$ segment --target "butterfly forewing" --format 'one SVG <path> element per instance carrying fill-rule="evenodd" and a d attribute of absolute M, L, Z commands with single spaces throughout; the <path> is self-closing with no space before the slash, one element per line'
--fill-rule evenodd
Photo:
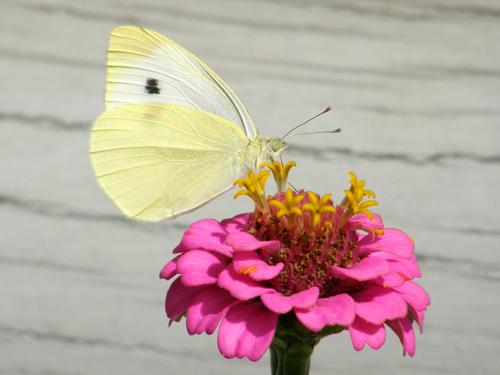
<path fill-rule="evenodd" d="M 125 103 L 162 103 L 179 105 L 202 110 L 212 113 L 229 120 L 242 128 L 248 138 L 252 139 L 257 135 L 257 131 L 248 112 L 240 100 L 227 84 L 199 59 L 191 53 L 173 41 L 151 30 L 132 26 L 120 26 L 112 31 L 108 53 L 108 65 L 106 88 L 106 109 Z"/>

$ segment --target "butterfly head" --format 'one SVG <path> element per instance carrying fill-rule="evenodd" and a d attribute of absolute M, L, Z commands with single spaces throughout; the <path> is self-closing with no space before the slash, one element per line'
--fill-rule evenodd
<path fill-rule="evenodd" d="M 281 138 L 271 138 L 269 141 L 268 146 L 271 155 L 275 160 L 288 146 L 288 144 Z"/>

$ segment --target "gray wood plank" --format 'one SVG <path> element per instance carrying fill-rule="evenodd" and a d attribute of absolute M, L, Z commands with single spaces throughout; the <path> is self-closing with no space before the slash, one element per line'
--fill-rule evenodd
<path fill-rule="evenodd" d="M 238 1 L 92 0 L 81 2 L 66 0 L 0 0 L 0 86 L 4 92 L 0 101 L 0 296 L 0 374 L 160 374 L 267 373 L 268 357 L 256 364 L 241 360 L 224 360 L 217 352 L 215 337 L 189 337 L 182 323 L 168 328 L 163 308 L 166 285 L 157 275 L 188 223 L 202 217 L 225 217 L 250 208 L 248 200 L 233 201 L 228 193 L 198 211 L 173 221 L 155 225 L 127 222 L 97 187 L 88 158 L 88 133 L 94 118 L 101 112 L 107 35 L 115 25 L 130 23 L 150 27 L 172 37 L 198 55 L 231 84 L 251 110 L 263 134 L 279 135 L 330 103 L 336 110 L 312 123 L 310 129 L 344 128 L 340 135 L 329 137 L 293 137 L 288 155 L 300 165 L 291 175 L 294 185 L 340 196 L 347 183 L 347 171 L 354 170 L 377 192 L 385 225 L 399 227 L 414 236 L 424 276 L 421 281 L 432 297 L 425 333 L 418 336 L 416 358 L 402 358 L 399 341 L 390 334 L 383 350 L 355 353 L 345 333 L 325 340 L 316 351 L 312 373 L 435 374 L 495 374 L 499 367 L 500 330 L 497 323 L 500 279 L 498 193 L 500 158 L 500 67 L 500 4 L 493 0 L 348 1 L 344 0 Z"/>

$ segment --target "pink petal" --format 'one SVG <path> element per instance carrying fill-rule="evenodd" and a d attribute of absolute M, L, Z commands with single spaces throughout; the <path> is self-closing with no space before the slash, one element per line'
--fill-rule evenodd
<path fill-rule="evenodd" d="M 422 276 L 420 269 L 417 262 L 416 256 L 413 255 L 409 258 L 403 258 L 395 256 L 389 259 L 391 267 L 391 271 L 397 272 L 401 272 L 403 274 L 409 279 L 417 278 Z"/>
<path fill-rule="evenodd" d="M 414 329 L 413 331 L 412 322 L 409 318 L 405 317 L 405 318 L 387 322 L 388 326 L 394 331 L 399 338 L 401 343 L 403 347 L 403 357 L 407 354 L 412 357 L 414 356 L 416 347 Z"/>
<path fill-rule="evenodd" d="M 397 287 L 401 285 L 408 280 L 405 278 L 400 274 L 395 272 L 392 272 L 388 274 L 380 277 L 372 281 L 384 287 L 391 288 Z"/>
<path fill-rule="evenodd" d="M 367 257 L 362 259 L 359 263 L 350 268 L 334 267 L 331 268 L 330 271 L 333 275 L 342 278 L 349 278 L 354 279 L 359 281 L 363 281 L 373 279 L 387 274 L 390 270 L 389 263 L 385 260 L 380 258 L 372 257 Z"/>
<path fill-rule="evenodd" d="M 385 287 L 390 287 L 392 288 L 397 287 L 410 280 L 414 278 L 414 274 L 412 270 L 406 266 L 403 262 L 397 261 L 389 261 L 390 268 L 390 272 L 386 275 L 379 277 L 375 282 Z"/>
<path fill-rule="evenodd" d="M 250 214 L 248 213 L 244 213 L 233 217 L 233 218 L 223 220 L 220 224 L 224 229 L 227 233 L 242 231 L 244 230 L 249 218 Z"/>
<path fill-rule="evenodd" d="M 410 307 L 409 311 L 410 311 L 409 315 L 410 315 L 412 319 L 416 321 L 419 327 L 419 330 L 422 335 L 423 332 L 425 316 L 425 312 L 423 311 L 415 311 L 414 309 Z"/>
<path fill-rule="evenodd" d="M 262 259 L 258 253 L 254 251 L 248 251 L 244 252 L 236 252 L 233 259 L 233 268 L 236 272 L 244 274 L 254 280 L 259 281 L 272 279 L 278 275 L 284 267 L 284 263 L 279 263 L 275 265 L 270 265 Z"/>
<path fill-rule="evenodd" d="M 261 300 L 268 309 L 279 314 L 284 314 L 290 312 L 294 307 L 301 308 L 308 308 L 316 302 L 319 296 L 319 287 L 312 287 L 308 289 L 289 296 L 285 296 L 280 293 L 275 291 L 261 295 Z"/>
<path fill-rule="evenodd" d="M 183 245 L 182 241 L 173 249 L 173 253 L 175 254 L 179 253 L 183 253 L 189 251 L 190 249 Z"/>
<path fill-rule="evenodd" d="M 263 287 L 258 283 L 246 276 L 240 274 L 229 268 L 223 270 L 219 275 L 217 283 L 220 287 L 226 290 L 234 297 L 243 301 L 251 299 L 273 290 L 274 289 Z"/>
<path fill-rule="evenodd" d="M 160 272 L 160 278 L 163 279 L 169 280 L 178 273 L 177 270 L 177 262 L 180 256 L 177 256 L 177 257 L 170 261 L 164 266 Z"/>
<path fill-rule="evenodd" d="M 371 220 L 366 214 L 360 213 L 353 216 L 349 221 L 350 226 L 353 228 L 362 230 L 369 233 L 373 233 L 375 229 L 383 229 L 384 227 L 383 222 L 381 216 L 377 214 L 373 214 L 373 218 Z"/>
<path fill-rule="evenodd" d="M 248 304 L 240 304 L 233 307 L 228 312 L 222 322 L 219 329 L 217 342 L 220 351 L 224 357 L 229 358 L 237 357 L 238 358 L 248 357 L 251 361 L 257 361 L 265 354 L 271 343 L 275 332 L 278 315 L 266 309 L 260 302 Z"/>
<path fill-rule="evenodd" d="M 358 351 L 362 350 L 366 342 L 371 348 L 376 350 L 380 348 L 385 342 L 386 335 L 385 333 L 385 329 L 383 325 L 375 325 L 365 321 L 360 318 L 356 318 L 352 324 L 348 329 L 350 334 L 354 349 Z"/>
<path fill-rule="evenodd" d="M 219 323 L 231 306 L 238 302 L 224 290 L 217 287 L 207 288 L 200 292 L 193 301 L 191 305 L 188 309 L 186 323 L 189 334 L 193 335 L 205 332 L 209 334 L 213 333 L 217 327 Z"/>
<path fill-rule="evenodd" d="M 227 233 L 215 219 L 204 219 L 191 224 L 186 231 L 178 248 L 182 251 L 201 249 L 202 250 L 214 251 L 227 256 L 231 256 L 232 252 L 232 248 L 224 244 L 224 240 L 227 235 Z"/>
<path fill-rule="evenodd" d="M 395 273 L 399 274 L 404 281 L 407 281 L 414 278 L 415 277 L 414 270 L 408 267 L 409 263 L 410 262 L 393 261 L 389 261 L 390 269 L 390 273 Z M 404 259 L 407 260 L 409 259 Z"/>
<path fill-rule="evenodd" d="M 383 251 L 405 258 L 409 258 L 413 255 L 414 249 L 414 244 L 410 237 L 400 230 L 392 228 L 384 228 L 384 235 L 375 237 L 367 235 L 360 240 L 358 244 L 361 255 L 366 255 L 375 251 Z"/>
<path fill-rule="evenodd" d="M 384 252 L 370 253 L 370 257 L 375 257 L 384 259 L 389 261 L 390 268 L 390 272 L 375 281 L 380 284 L 387 287 L 396 287 L 401 285 L 405 282 L 421 276 L 421 273 L 417 263 L 415 255 L 407 259 Z"/>
<path fill-rule="evenodd" d="M 352 296 L 356 303 L 356 315 L 362 318 L 368 322 L 377 325 L 381 324 L 386 320 L 392 320 L 404 317 L 407 315 L 407 305 L 405 301 L 398 292 L 391 289 L 373 285 L 362 291 L 353 294 Z"/>
<path fill-rule="evenodd" d="M 170 324 L 174 320 L 178 320 L 193 302 L 196 296 L 207 287 L 205 286 L 200 286 L 194 287 L 186 286 L 181 283 L 180 278 L 177 278 L 170 286 L 167 293 L 165 303 L 165 308 L 167 316 L 170 320 Z"/>
<path fill-rule="evenodd" d="M 417 259 L 415 255 L 411 255 L 413 256 L 411 258 L 400 261 L 406 268 L 413 277 L 407 277 L 411 279 L 414 278 L 418 278 L 422 276 L 421 271 L 417 262 Z"/>
<path fill-rule="evenodd" d="M 349 326 L 353 321 L 355 317 L 355 305 L 353 300 L 348 294 L 341 294 L 331 297 L 318 299 L 316 304 L 306 309 L 295 308 L 294 311 L 296 316 L 303 325 L 314 332 L 318 332 L 326 326 L 335 326 L 333 325 Z"/>
<path fill-rule="evenodd" d="M 417 311 L 424 311 L 430 303 L 430 298 L 427 292 L 419 285 L 413 282 L 408 281 L 394 289 L 404 298 L 407 303 Z"/>
<path fill-rule="evenodd" d="M 182 255 L 177 262 L 177 272 L 181 274 L 182 283 L 187 286 L 191 286 L 215 284 L 220 273 L 225 267 L 218 256 L 216 254 L 201 250 L 192 250 Z"/>
<path fill-rule="evenodd" d="M 280 242 L 276 240 L 268 241 L 260 241 L 250 234 L 246 232 L 234 232 L 227 235 L 225 240 L 225 244 L 232 247 L 236 251 L 254 251 L 259 249 L 268 250 L 278 250 L 281 246 Z"/>

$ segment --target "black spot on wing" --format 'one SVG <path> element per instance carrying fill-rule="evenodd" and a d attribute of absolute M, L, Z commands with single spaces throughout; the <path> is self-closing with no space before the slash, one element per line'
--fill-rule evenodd
<path fill-rule="evenodd" d="M 145 88 L 145 92 L 149 94 L 160 94 L 160 92 L 159 83 L 157 79 L 152 78 L 148 78 L 146 82 Z"/>

